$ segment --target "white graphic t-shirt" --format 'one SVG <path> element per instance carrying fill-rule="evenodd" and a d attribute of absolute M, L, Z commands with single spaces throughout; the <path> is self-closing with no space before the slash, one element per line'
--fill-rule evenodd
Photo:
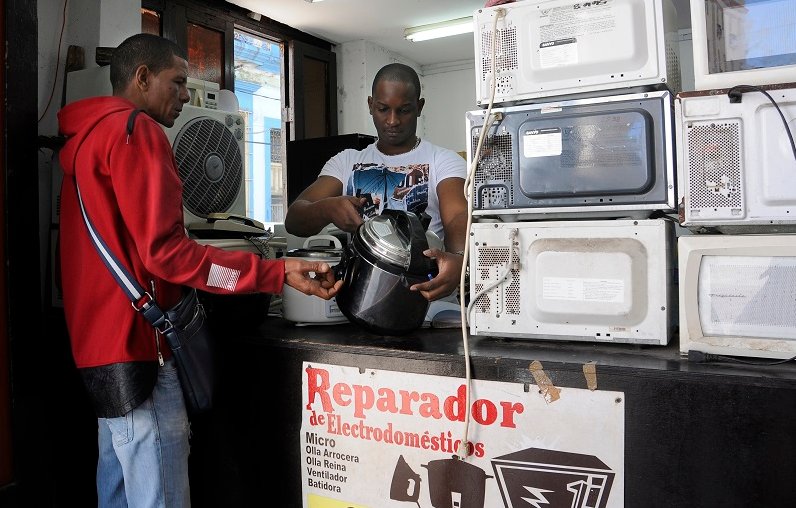
<path fill-rule="evenodd" d="M 346 149 L 331 158 L 322 169 L 319 176 L 331 176 L 342 181 L 345 195 L 369 197 L 373 205 L 365 207 L 365 215 L 377 215 L 387 208 L 418 213 L 425 211 L 431 218 L 429 229 L 445 241 L 439 208 L 439 201 L 436 190 L 437 186 L 442 180 L 452 177 L 466 178 L 466 162 L 461 156 L 451 150 L 436 146 L 422 139 L 420 144 L 409 152 L 397 155 L 386 155 L 380 152 L 374 143 L 362 150 Z"/>

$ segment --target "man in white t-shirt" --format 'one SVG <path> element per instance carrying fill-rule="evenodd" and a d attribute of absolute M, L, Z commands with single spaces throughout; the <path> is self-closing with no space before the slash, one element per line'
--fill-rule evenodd
<path fill-rule="evenodd" d="M 414 285 L 411 289 L 419 291 L 430 301 L 451 295 L 459 285 L 467 227 L 467 202 L 464 195 L 464 183 L 467 173 L 465 160 L 453 151 L 432 144 L 416 136 L 417 120 L 426 101 L 420 97 L 420 83 L 416 72 L 406 64 L 392 63 L 381 68 L 375 76 L 368 105 L 379 139 L 362 150 L 344 150 L 330 159 L 325 165 L 316 181 L 306 188 L 289 207 L 285 220 L 286 231 L 297 236 L 312 236 L 330 223 L 347 232 L 355 232 L 365 216 L 378 214 L 386 208 L 428 213 L 431 218 L 429 228 L 444 241 L 445 251 L 430 248 L 425 255 L 436 259 L 439 274 L 430 281 Z"/>

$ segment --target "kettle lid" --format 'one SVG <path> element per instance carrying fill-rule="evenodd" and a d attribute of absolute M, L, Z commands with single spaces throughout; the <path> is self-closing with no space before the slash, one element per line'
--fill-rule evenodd
<path fill-rule="evenodd" d="M 366 221 L 360 226 L 359 233 L 363 245 L 375 256 L 388 263 L 403 267 L 408 266 L 410 258 L 410 238 L 397 228 L 395 222 L 387 215 L 378 215 Z"/>

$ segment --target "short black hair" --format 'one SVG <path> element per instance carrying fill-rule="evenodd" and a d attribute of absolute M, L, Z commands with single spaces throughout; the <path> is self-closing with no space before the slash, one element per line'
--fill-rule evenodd
<path fill-rule="evenodd" d="M 384 66 L 377 72 L 372 85 L 372 95 L 375 95 L 376 86 L 381 80 L 390 81 L 402 82 L 413 86 L 416 93 L 416 99 L 420 98 L 421 87 L 419 77 L 416 71 L 410 66 L 400 63 L 392 63 Z"/>
<path fill-rule="evenodd" d="M 123 90 L 133 79 L 136 69 L 141 65 L 146 65 L 152 72 L 156 74 L 172 65 L 174 56 L 187 60 L 187 54 L 182 48 L 172 41 L 156 35 L 145 33 L 141 33 L 132 36 L 123 41 L 112 53 L 110 68 L 110 79 L 114 93 Z"/>

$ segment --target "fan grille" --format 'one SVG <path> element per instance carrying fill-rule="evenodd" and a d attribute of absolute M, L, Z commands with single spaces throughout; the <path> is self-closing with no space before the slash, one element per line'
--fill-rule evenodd
<path fill-rule="evenodd" d="M 234 136 L 222 122 L 208 117 L 199 117 L 187 122 L 177 135 L 173 147 L 180 178 L 183 184 L 183 206 L 191 213 L 197 216 L 206 218 L 210 213 L 223 213 L 230 209 L 235 202 L 243 182 L 243 163 L 240 147 Z"/>

